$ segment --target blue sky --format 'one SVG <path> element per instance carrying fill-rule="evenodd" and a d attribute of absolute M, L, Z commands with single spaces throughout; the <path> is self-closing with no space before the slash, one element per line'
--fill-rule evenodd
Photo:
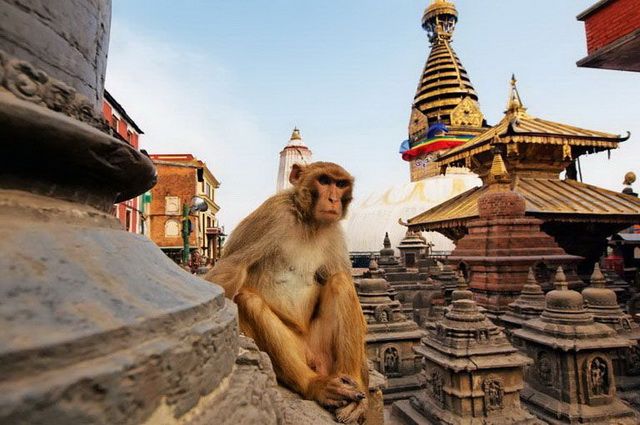
<path fill-rule="evenodd" d="M 396 149 L 406 137 L 411 102 L 429 50 L 425 32 L 420 27 L 420 19 L 428 0 L 376 0 L 324 1 L 262 0 L 224 1 L 114 0 L 106 86 L 145 132 L 141 145 L 151 153 L 192 153 L 205 161 L 222 184 L 217 194 L 221 222 L 229 230 L 275 190 L 278 155 L 296 124 L 316 159 L 341 163 L 356 176 L 356 198 L 408 180 L 408 165 L 400 159 Z M 459 19 L 453 46 L 472 79 L 488 123 L 495 124 L 502 116 L 508 93 L 508 81 L 515 72 L 522 98 L 532 116 L 613 133 L 632 132 L 632 138 L 607 160 L 606 153 L 587 157 L 582 162 L 584 181 L 619 191 L 625 171 L 638 171 L 640 74 L 579 68 L 574 63 L 586 55 L 584 25 L 574 17 L 596 0 L 556 1 L 457 0 Z"/>

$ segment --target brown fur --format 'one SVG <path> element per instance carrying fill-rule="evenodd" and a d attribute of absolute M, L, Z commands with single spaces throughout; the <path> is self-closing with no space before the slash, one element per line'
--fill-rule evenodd
<path fill-rule="evenodd" d="M 335 411 L 337 419 L 343 422 L 358 422 L 363 420 L 368 404 L 367 398 L 368 380 L 364 342 L 366 326 L 350 275 L 351 270 L 346 246 L 339 222 L 344 216 L 351 200 L 353 179 L 343 168 L 333 163 L 318 162 L 302 167 L 296 166 L 290 175 L 294 188 L 272 196 L 240 223 L 225 244 L 223 258 L 205 278 L 223 286 L 227 296 L 237 302 L 241 330 L 254 339 L 260 348 L 270 354 L 278 380 L 307 398 L 316 400 L 322 405 Z M 317 220 L 314 211 L 319 202 L 327 202 L 324 197 L 340 194 L 339 202 L 342 216 L 329 223 Z M 349 182 L 345 187 L 332 186 L 332 195 L 326 195 L 326 186 L 318 186 L 319 176 L 330 176 L 332 182 Z"/>

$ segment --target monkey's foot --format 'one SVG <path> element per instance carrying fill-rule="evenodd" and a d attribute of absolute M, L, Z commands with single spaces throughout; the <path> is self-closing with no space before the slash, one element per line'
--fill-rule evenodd
<path fill-rule="evenodd" d="M 365 398 L 359 401 L 352 402 L 345 406 L 337 409 L 335 413 L 338 422 L 349 424 L 363 424 L 368 410 L 368 399 Z"/>
<path fill-rule="evenodd" d="M 337 376 L 318 377 L 310 385 L 308 390 L 310 398 L 317 400 L 320 405 L 331 408 L 346 407 L 349 403 L 359 401 L 365 399 L 365 394 L 358 389 L 355 381 L 350 377 L 346 375 Z"/>

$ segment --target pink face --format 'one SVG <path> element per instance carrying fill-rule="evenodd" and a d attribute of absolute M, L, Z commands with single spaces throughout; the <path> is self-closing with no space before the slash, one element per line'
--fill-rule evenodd
<path fill-rule="evenodd" d="M 351 187 L 350 181 L 346 179 L 334 178 L 327 174 L 322 174 L 313 182 L 318 195 L 316 201 L 314 211 L 314 217 L 317 222 L 324 224 L 329 224 L 339 221 L 343 215 L 343 198 L 345 194 Z"/>

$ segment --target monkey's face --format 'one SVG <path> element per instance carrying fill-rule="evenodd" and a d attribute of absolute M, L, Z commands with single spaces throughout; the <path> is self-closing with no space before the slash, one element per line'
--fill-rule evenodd
<path fill-rule="evenodd" d="M 323 224 L 329 224 L 339 221 L 343 216 L 343 200 L 349 197 L 351 189 L 351 180 L 323 173 L 317 176 L 313 183 L 315 195 L 314 217 L 317 222 Z"/>

